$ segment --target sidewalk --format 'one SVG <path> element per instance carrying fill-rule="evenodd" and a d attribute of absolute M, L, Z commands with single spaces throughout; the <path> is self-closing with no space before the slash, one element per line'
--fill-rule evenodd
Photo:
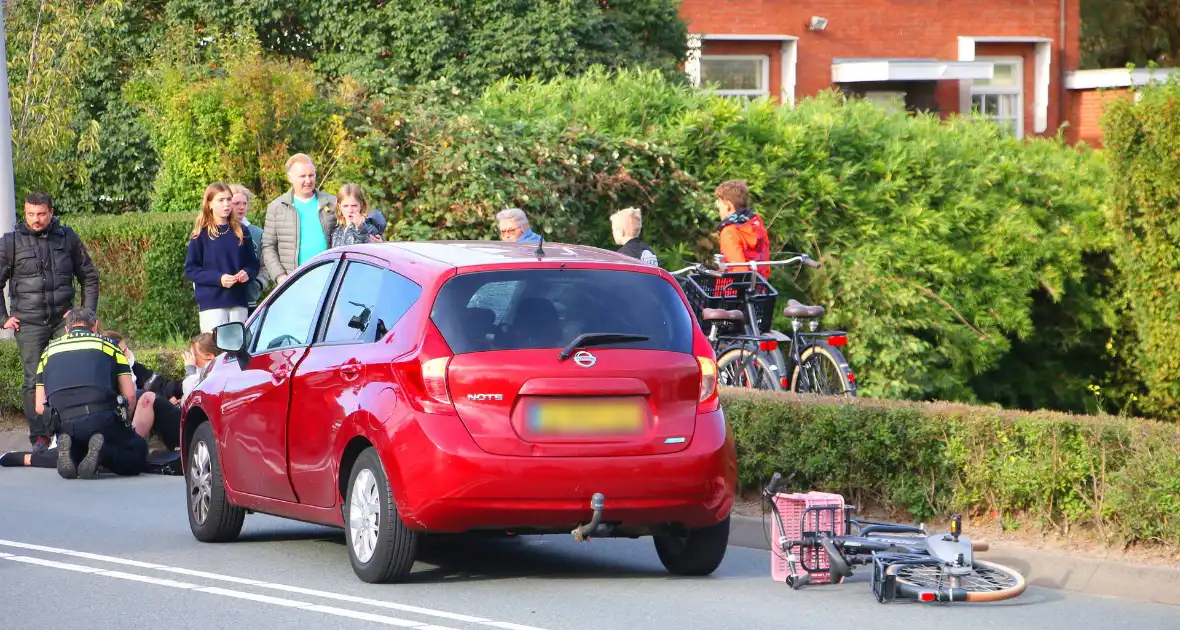
<path fill-rule="evenodd" d="M 991 543 L 989 551 L 980 554 L 981 559 L 1008 566 L 1020 572 L 1031 586 L 1043 587 L 1090 595 L 1116 597 L 1136 601 L 1180 606 L 1180 568 L 1168 568 L 1124 563 L 1049 552 L 1021 549 L 1003 544 Z M 769 551 L 766 531 L 760 518 L 734 515 L 731 520 L 730 545 Z M 767 565 L 767 579 L 771 575 Z M 860 567 L 863 572 L 871 568 Z"/>

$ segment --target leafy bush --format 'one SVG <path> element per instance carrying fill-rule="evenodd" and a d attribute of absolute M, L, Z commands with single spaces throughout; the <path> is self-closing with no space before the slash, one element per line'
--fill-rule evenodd
<path fill-rule="evenodd" d="M 283 166 L 290 155 L 297 152 L 309 153 L 320 165 L 321 184 L 330 177 L 330 166 L 343 132 L 329 99 L 319 92 L 315 74 L 308 64 L 264 58 L 253 32 L 239 29 L 230 33 L 201 32 L 186 24 L 171 29 L 154 60 L 123 88 L 127 99 L 143 109 L 143 119 L 159 157 L 160 169 L 154 183 L 152 210 L 168 212 L 196 212 L 206 185 L 215 181 L 245 184 L 265 199 L 272 199 L 288 188 Z"/>
<path fill-rule="evenodd" d="M 462 90 L 442 80 L 421 91 L 399 92 L 397 97 L 372 105 L 356 128 L 358 152 L 343 157 L 339 178 L 362 181 L 375 202 L 388 208 L 391 238 L 407 239 L 498 238 L 494 214 L 508 205 L 520 207 L 530 216 L 530 223 L 548 239 L 615 247 L 610 238 L 609 214 L 630 204 L 652 209 L 645 223 L 646 234 L 668 244 L 688 242 L 707 232 L 709 200 L 695 180 L 686 174 L 674 153 L 659 143 L 614 136 L 575 126 L 553 125 L 546 121 L 492 122 L 471 111 L 458 97 Z"/>
<path fill-rule="evenodd" d="M 522 206 L 548 239 L 612 247 L 605 215 L 629 203 L 645 209 L 645 238 L 669 265 L 715 252 L 711 190 L 724 179 L 743 178 L 750 183 L 753 207 L 763 215 L 779 248 L 808 252 L 825 266 L 797 277 L 791 269 L 774 279 L 782 294 L 828 306 L 827 325 L 851 331 L 852 344 L 846 349 L 866 395 L 890 398 L 984 400 L 1082 409 L 1094 399 L 1084 388 L 1106 378 L 1110 362 L 1104 349 L 1116 316 L 1106 301 L 1110 284 L 1103 258 L 1110 244 L 1101 221 L 1103 163 L 1091 152 L 1078 152 L 1058 139 L 1015 141 L 989 122 L 889 113 L 869 102 L 845 102 L 833 92 L 802 100 L 794 109 L 717 97 L 667 81 L 658 72 L 593 72 L 575 78 L 501 81 L 466 105 L 458 88 L 374 100 L 351 120 L 362 149 L 343 170 L 391 196 L 394 234 L 408 238 L 492 235 L 491 212 L 508 203 Z M 1028 372 L 1000 362 L 1013 349 L 1030 359 Z M 637 185 L 618 188 L 623 170 Z M 1064 367 L 1071 373 L 1065 380 L 1052 370 Z M 598 181 L 613 184 L 606 196 Z M 1052 361 L 1068 355 L 1067 367 Z"/>
<path fill-rule="evenodd" d="M 1180 410 L 1180 334 L 1180 293 L 1176 289 L 1180 279 L 1180 244 L 1180 220 L 1176 213 L 1180 189 L 1180 79 L 1174 76 L 1166 82 L 1143 89 L 1140 103 L 1129 99 L 1110 101 L 1103 116 L 1102 123 L 1110 168 L 1109 191 L 1112 202 L 1108 220 L 1119 240 L 1114 257 L 1122 276 L 1120 288 L 1125 300 L 1133 336 L 1128 341 L 1136 369 L 1146 388 L 1142 406 L 1150 413 L 1174 417 Z"/>
<path fill-rule="evenodd" d="M 87 73 L 99 55 L 95 43 L 113 23 L 121 3 L 115 0 L 57 0 L 53 2 L 7 2 L 4 10 L 12 131 L 12 167 L 18 198 L 27 190 L 40 189 L 57 196 L 67 178 L 87 179 L 87 165 L 81 155 L 97 149 L 98 124 L 81 104 L 87 88 Z"/>
<path fill-rule="evenodd" d="M 100 273 L 99 317 L 102 328 L 116 330 L 135 343 L 158 344 L 190 337 L 198 332 L 198 320 L 192 285 L 184 276 L 184 262 L 195 213 L 133 213 L 121 215 L 68 215 L 63 221 L 78 232 Z M 252 213 L 250 220 L 260 220 L 259 213 Z"/>
<path fill-rule="evenodd" d="M 69 216 L 63 221 L 77 231 L 87 248 L 100 274 L 99 318 L 103 327 L 117 330 L 129 338 L 142 343 L 150 343 L 190 336 L 198 331 L 197 311 L 191 283 L 184 278 L 184 263 L 195 212 L 170 214 L 158 213 L 139 213 L 111 216 Z"/>
<path fill-rule="evenodd" d="M 722 402 L 738 443 L 740 483 L 747 489 L 761 488 L 774 472 L 796 475 L 787 488 L 802 491 L 814 489 L 841 493 L 852 502 L 905 512 L 918 519 L 961 511 L 975 515 L 995 515 L 1007 524 L 1025 517 L 1037 525 L 1065 532 L 1084 525 L 1117 542 L 1149 540 L 1175 545 L 1180 542 L 1180 520 L 1174 518 L 1180 505 L 1180 426 L 1138 419 L 1018 412 L 943 403 L 910 403 L 860 399 L 816 399 L 805 401 L 791 395 L 725 389 Z"/>
<path fill-rule="evenodd" d="M 503 76 L 554 76 L 561 73 L 578 73 L 594 64 L 616 67 L 644 65 L 682 76 L 676 69 L 687 49 L 687 29 L 679 14 L 679 0 L 513 0 L 428 0 L 374 3 L 370 0 L 259 0 L 232 3 L 221 0 L 171 0 L 168 9 L 172 18 L 221 27 L 252 26 L 266 49 L 284 57 L 296 57 L 312 61 L 320 72 L 333 77 L 350 75 L 377 89 L 398 85 L 421 84 L 442 76 L 467 87 L 481 87 Z"/>
<path fill-rule="evenodd" d="M 0 341 L 0 412 L 5 416 L 14 415 L 19 418 L 23 418 L 23 401 L 22 394 L 23 372 L 18 349 L 14 340 Z M 176 380 L 182 379 L 184 375 L 182 349 L 165 347 L 141 347 L 132 343 L 131 348 L 135 355 L 136 359 L 163 376 Z M 99 322 L 106 328 L 105 322 Z"/>

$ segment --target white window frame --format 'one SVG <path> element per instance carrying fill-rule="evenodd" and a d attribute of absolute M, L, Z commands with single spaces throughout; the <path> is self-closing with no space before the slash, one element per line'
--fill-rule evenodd
<path fill-rule="evenodd" d="M 744 54 L 701 54 L 700 59 L 702 66 L 700 82 L 703 88 L 705 81 L 703 74 L 703 63 L 710 60 L 745 61 L 761 61 L 761 80 L 764 87 L 760 90 L 741 90 L 721 89 L 708 91 L 716 94 L 726 96 L 739 96 L 758 97 L 770 95 L 770 55 Z"/>
<path fill-rule="evenodd" d="M 970 82 L 970 97 L 968 101 L 974 110 L 974 99 L 975 95 L 1017 96 L 1017 104 L 1015 138 L 1020 139 L 1024 134 L 1024 127 L 1025 101 L 1023 57 L 1017 56 L 988 56 L 976 58 L 981 61 L 992 61 L 996 66 L 1005 65 L 1013 65 L 1016 82 L 1015 88 L 991 86 L 975 86 L 974 81 Z M 991 119 L 991 117 L 981 111 L 978 115 Z"/>

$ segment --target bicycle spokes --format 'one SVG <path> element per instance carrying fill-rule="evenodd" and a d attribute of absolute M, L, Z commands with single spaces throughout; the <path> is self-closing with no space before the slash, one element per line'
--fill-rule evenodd
<path fill-rule="evenodd" d="M 806 393 L 822 395 L 837 395 L 845 393 L 844 380 L 839 367 L 825 354 L 818 352 L 813 352 L 802 361 L 799 372 L 799 382 L 796 387 L 797 393 Z"/>

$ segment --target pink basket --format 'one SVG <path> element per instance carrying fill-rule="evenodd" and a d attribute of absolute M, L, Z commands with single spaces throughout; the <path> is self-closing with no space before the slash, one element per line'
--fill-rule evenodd
<path fill-rule="evenodd" d="M 841 495 L 814 491 L 809 493 L 775 494 L 775 503 L 781 517 L 785 534 L 790 541 L 803 539 L 803 530 L 832 532 L 836 535 L 843 535 L 845 523 L 844 499 Z M 774 518 L 767 519 L 772 547 L 771 574 L 774 581 L 785 582 L 790 572 L 786 552 L 779 549 L 779 534 Z M 803 564 L 814 569 L 827 569 L 829 565 L 827 555 L 821 547 L 803 549 L 797 546 L 788 551 L 796 555 L 796 571 L 801 574 L 806 572 L 803 568 Z M 832 579 L 829 571 L 812 571 L 811 584 L 831 583 Z M 808 512 L 801 528 L 801 520 L 807 507 L 837 507 L 837 509 Z"/>

